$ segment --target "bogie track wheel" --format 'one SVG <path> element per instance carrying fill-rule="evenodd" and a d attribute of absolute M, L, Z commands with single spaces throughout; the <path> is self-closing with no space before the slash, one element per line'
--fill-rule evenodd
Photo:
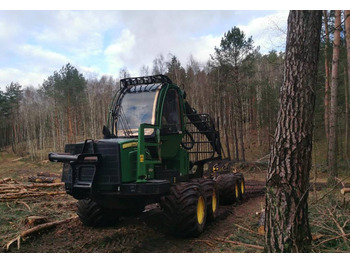
<path fill-rule="evenodd" d="M 90 199 L 83 199 L 78 201 L 77 206 L 77 213 L 80 219 L 84 225 L 91 227 L 99 227 L 110 226 L 114 224 L 118 221 L 119 218 L 117 213 L 113 210 L 107 209 L 101 206 L 97 203 L 94 201 Z"/>
<path fill-rule="evenodd" d="M 238 184 L 240 185 L 238 185 L 240 193 L 239 196 L 239 200 L 243 200 L 245 193 L 245 182 L 243 174 L 239 173 L 236 173 L 235 175 L 238 179 Z"/>
<path fill-rule="evenodd" d="M 172 234 L 183 237 L 195 237 L 202 233 L 205 226 L 207 214 L 207 206 L 205 193 L 199 183 L 185 182 L 183 183 L 179 183 L 171 187 L 170 192 L 168 195 L 162 197 L 160 204 L 164 211 L 165 218 L 165 222 Z"/>
<path fill-rule="evenodd" d="M 234 174 L 229 173 L 231 174 L 222 174 L 217 176 L 216 178 L 216 182 L 218 186 L 219 193 L 220 199 L 220 204 L 232 204 L 237 201 L 240 197 L 240 193 L 238 181 L 238 178 L 234 176 Z"/>
<path fill-rule="evenodd" d="M 200 179 L 196 179 L 190 180 L 195 183 L 199 183 L 205 193 L 207 205 L 207 221 L 211 221 L 216 219 L 218 215 L 219 205 L 219 191 L 217 185 L 215 181 L 211 179 L 207 179 L 199 178 Z"/>

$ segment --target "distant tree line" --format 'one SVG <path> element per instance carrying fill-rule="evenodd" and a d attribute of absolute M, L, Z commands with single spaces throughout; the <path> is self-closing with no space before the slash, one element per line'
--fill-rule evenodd
<path fill-rule="evenodd" d="M 245 160 L 245 147 L 251 144 L 250 137 L 257 137 L 259 141 L 253 142 L 264 149 L 264 153 L 268 153 L 268 143 L 263 142 L 270 139 L 268 134 L 273 131 L 276 115 L 278 89 L 282 80 L 283 53 L 272 51 L 266 55 L 260 54 L 258 48 L 254 48 L 252 38 L 246 38 L 245 34 L 238 28 L 234 27 L 224 35 L 219 47 L 215 48 L 212 58 L 207 64 L 203 66 L 191 56 L 187 65 L 183 67 L 175 55 L 169 54 L 166 59 L 162 53 L 153 60 L 153 66 L 151 71 L 147 66 L 143 66 L 140 71 L 140 75 L 158 74 L 166 74 L 177 84 L 185 88 L 189 102 L 197 111 L 210 114 L 220 130 L 223 143 L 225 156 L 231 159 Z M 18 155 L 30 154 L 33 159 L 45 159 L 48 151 L 62 151 L 66 143 L 76 142 L 85 138 L 100 138 L 102 127 L 107 121 L 109 105 L 114 94 L 119 87 L 119 79 L 130 76 L 127 68 L 123 68 L 117 78 L 103 76 L 99 79 L 95 78 L 86 79 L 73 65 L 67 64 L 50 76 L 37 88 L 31 86 L 23 88 L 19 83 L 12 83 L 6 87 L 6 91 L 0 93 L 0 110 L 1 114 L 0 135 L 0 148 L 9 148 Z"/>

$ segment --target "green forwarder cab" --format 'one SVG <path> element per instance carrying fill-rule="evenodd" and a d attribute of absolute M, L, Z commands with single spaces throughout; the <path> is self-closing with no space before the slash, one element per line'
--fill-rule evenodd
<path fill-rule="evenodd" d="M 99 140 L 88 140 L 75 144 L 66 144 L 65 153 L 50 153 L 49 158 L 52 162 L 64 162 L 62 178 L 67 193 L 79 200 L 77 212 L 82 222 L 88 226 L 101 226 L 114 223 L 121 216 L 140 212 L 144 210 L 145 205 L 158 202 L 164 210 L 166 222 L 173 233 L 183 236 L 194 236 L 199 234 L 203 231 L 206 220 L 216 216 L 219 202 L 219 195 L 214 177 L 203 177 L 203 166 L 206 162 L 216 159 L 221 159 L 221 146 L 218 133 L 215 129 L 212 121 L 208 115 L 196 113 L 185 100 L 187 94 L 164 75 L 121 79 L 120 88 L 112 101 L 108 118 L 108 124 L 103 129 L 104 138 Z M 190 154 L 195 155 L 194 160 L 190 161 Z M 193 138 L 200 136 L 206 138 L 197 140 Z M 192 124 L 191 132 L 188 127 L 188 123 Z"/>

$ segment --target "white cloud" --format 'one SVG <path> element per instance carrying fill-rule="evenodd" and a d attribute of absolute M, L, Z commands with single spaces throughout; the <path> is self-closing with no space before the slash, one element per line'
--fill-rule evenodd
<path fill-rule="evenodd" d="M 6 86 L 10 84 L 12 82 L 18 82 L 20 85 L 25 86 L 30 86 L 32 85 L 36 87 L 35 83 L 42 83 L 45 78 L 47 78 L 47 77 L 44 73 L 36 72 L 28 72 L 24 69 L 12 68 L 7 68 L 5 69 L 0 69 L 0 84 L 1 90 L 3 90 L 4 91 Z"/>
<path fill-rule="evenodd" d="M 72 11 L 58 11 L 52 12 L 52 16 L 49 23 L 34 32 L 34 36 L 37 41 L 43 44 L 48 45 L 59 50 L 63 50 L 68 53 L 75 54 L 79 56 L 83 53 L 87 55 L 90 54 L 97 54 L 102 51 L 103 45 L 103 33 L 108 27 L 113 25 L 110 20 L 110 16 L 102 14 L 104 12 L 96 13 L 89 11 L 84 12 Z"/>
<path fill-rule="evenodd" d="M 283 42 L 273 29 L 274 23 L 282 27 L 286 24 L 287 12 L 278 12 L 272 16 L 273 11 L 145 11 L 0 11 L 0 37 L 2 41 L 0 51 L 0 87 L 7 85 L 12 81 L 18 82 L 23 85 L 31 84 L 35 86 L 39 84 L 56 70 L 58 70 L 68 62 L 89 76 L 106 74 L 118 77 L 120 68 L 126 67 L 134 76 L 138 75 L 141 66 L 146 65 L 152 71 L 152 62 L 160 53 L 166 57 L 170 53 L 177 56 L 185 68 L 190 54 L 203 65 L 214 51 L 214 47 L 219 45 L 222 35 L 236 25 L 242 29 L 248 36 L 252 35 L 256 45 L 262 46 L 262 51 L 271 49 Z"/>
<path fill-rule="evenodd" d="M 60 69 L 64 65 L 71 61 L 65 56 L 61 54 L 48 50 L 46 50 L 39 46 L 29 45 L 19 45 L 17 48 L 17 55 L 26 58 L 20 63 L 16 64 L 16 67 L 0 67 L 0 87 L 4 88 L 4 87 L 12 82 L 19 82 L 22 86 L 31 85 L 36 86 L 39 84 L 56 70 Z"/>
<path fill-rule="evenodd" d="M 127 64 L 131 54 L 133 54 L 133 49 L 138 47 L 135 47 L 135 37 L 128 29 L 124 29 L 121 33 L 120 37 L 115 40 L 105 49 L 104 53 L 105 59 L 107 62 L 109 66 L 109 72 L 113 72 L 117 74 L 120 68 Z"/>
<path fill-rule="evenodd" d="M 188 44 L 183 47 L 183 52 L 184 54 L 186 49 L 187 51 L 186 57 L 182 57 L 182 61 L 187 61 L 189 54 L 192 54 L 193 58 L 199 62 L 200 63 L 205 64 L 210 58 L 210 54 L 214 54 L 214 48 L 215 46 L 219 46 L 222 36 L 214 36 L 211 34 L 209 35 L 202 36 L 195 38 L 191 38 L 191 40 Z"/>
<path fill-rule="evenodd" d="M 254 44 L 261 47 L 260 52 L 263 53 L 268 53 L 271 49 L 280 50 L 284 50 L 285 46 L 287 27 L 287 20 L 289 11 L 279 11 L 272 15 L 257 18 L 252 20 L 246 25 L 238 25 L 239 28 L 244 31 L 247 37 L 253 36 Z"/>
<path fill-rule="evenodd" d="M 22 56 L 27 57 L 28 62 L 30 63 L 31 59 L 36 59 L 36 65 L 39 61 L 42 66 L 48 67 L 47 66 L 48 63 L 60 64 L 69 62 L 69 59 L 65 56 L 59 53 L 54 52 L 49 50 L 46 50 L 40 46 L 30 45 L 21 45 L 23 46 L 19 46 L 18 51 Z"/>

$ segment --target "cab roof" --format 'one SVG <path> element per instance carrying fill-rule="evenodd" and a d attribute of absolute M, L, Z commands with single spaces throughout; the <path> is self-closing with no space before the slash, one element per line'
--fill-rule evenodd
<path fill-rule="evenodd" d="M 161 88 L 163 84 L 149 84 L 147 85 L 140 85 L 130 86 L 127 91 L 127 93 L 134 93 L 145 92 L 156 91 L 156 90 Z"/>
<path fill-rule="evenodd" d="M 172 84 L 172 82 L 169 77 L 168 77 L 164 75 L 155 75 L 151 76 L 147 76 L 130 78 L 121 79 L 120 82 L 120 87 L 122 90 L 125 89 L 133 88 L 134 87 L 135 92 L 152 91 L 161 87 L 162 85 L 167 84 Z"/>

